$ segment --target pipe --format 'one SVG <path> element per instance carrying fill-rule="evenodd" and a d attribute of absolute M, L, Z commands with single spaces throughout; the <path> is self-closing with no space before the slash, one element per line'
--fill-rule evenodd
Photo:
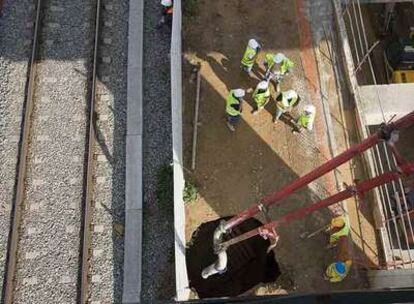
<path fill-rule="evenodd" d="M 379 143 L 382 140 L 388 141 L 393 131 L 406 128 L 414 124 L 414 110 L 396 121 L 388 124 L 384 124 L 378 131 L 361 142 L 352 146 L 348 149 L 310 172 L 284 187 L 279 191 L 265 197 L 258 203 L 243 211 L 226 222 L 225 227 L 227 231 L 246 220 L 256 215 L 260 210 L 259 206 L 262 204 L 267 207 L 273 205 L 282 203 L 284 199 L 299 189 L 307 185 L 311 182 L 322 176 L 348 161 L 357 155 L 365 151 Z"/>
<path fill-rule="evenodd" d="M 228 260 L 226 250 L 227 248 L 223 247 L 219 247 L 219 245 L 222 241 L 223 236 L 226 232 L 225 228 L 224 230 L 225 221 L 221 221 L 218 227 L 215 229 L 213 237 L 213 242 L 216 253 L 219 256 L 215 263 L 212 264 L 203 269 L 201 275 L 205 280 L 212 275 L 219 273 L 220 274 L 225 272 L 227 268 L 227 262 Z"/>
<path fill-rule="evenodd" d="M 228 260 L 226 250 L 224 250 L 226 249 L 222 250 L 217 253 L 218 257 L 218 258 L 215 263 L 214 263 L 203 269 L 201 276 L 205 279 L 215 274 L 220 274 L 224 273 L 227 269 L 227 262 Z"/>

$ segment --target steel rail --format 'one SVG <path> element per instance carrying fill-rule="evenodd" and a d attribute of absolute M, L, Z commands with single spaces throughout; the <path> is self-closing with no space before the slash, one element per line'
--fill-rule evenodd
<path fill-rule="evenodd" d="M 42 0 L 37 0 L 36 15 L 33 34 L 32 50 L 28 70 L 28 77 L 26 85 L 26 89 L 24 109 L 24 114 L 22 127 L 21 144 L 19 148 L 19 153 L 17 174 L 17 178 L 15 186 L 15 191 L 11 215 L 11 222 L 9 234 L 8 246 L 6 262 L 6 273 L 3 284 L 3 304 L 9 304 L 13 303 L 13 296 L 16 267 L 17 263 L 17 259 L 19 236 L 19 229 L 21 220 L 23 203 L 25 194 L 26 167 L 30 138 L 30 134 L 32 126 L 31 122 L 31 118 L 34 104 L 33 100 L 35 88 L 36 64 L 38 57 L 40 29 L 40 22 L 42 15 Z"/>
<path fill-rule="evenodd" d="M 89 263 L 91 239 L 91 228 L 92 208 L 91 204 L 93 192 L 93 174 L 94 162 L 93 151 L 96 137 L 95 126 L 95 120 L 96 116 L 95 109 L 96 81 L 96 75 L 98 60 L 99 41 L 101 4 L 101 0 L 97 0 L 96 3 L 95 28 L 94 37 L 94 50 L 93 59 L 92 78 L 90 90 L 89 115 L 89 120 L 87 144 L 87 164 L 85 174 L 85 181 L 83 209 L 82 234 L 81 242 L 82 242 L 80 278 L 79 303 L 84 304 L 88 302 L 89 284 Z"/>

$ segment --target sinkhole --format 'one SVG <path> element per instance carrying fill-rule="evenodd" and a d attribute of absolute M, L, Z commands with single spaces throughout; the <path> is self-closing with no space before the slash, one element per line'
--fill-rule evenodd
<path fill-rule="evenodd" d="M 254 237 L 232 246 L 227 250 L 228 260 L 227 271 L 223 274 L 218 274 L 211 276 L 207 279 L 201 278 L 201 273 L 204 268 L 216 261 L 217 257 L 214 253 L 213 248 L 213 234 L 216 228 L 222 220 L 227 220 L 232 217 L 224 217 L 219 219 L 201 224 L 194 232 L 186 252 L 187 269 L 191 288 L 195 290 L 200 298 L 225 297 L 237 296 L 247 291 L 258 284 L 274 282 L 281 274 L 278 264 L 275 258 L 273 250 L 267 253 L 267 248 L 271 243 L 259 236 Z M 247 220 L 233 229 L 230 233 L 226 235 L 225 240 L 235 237 L 262 225 L 260 221 L 252 218 Z"/>

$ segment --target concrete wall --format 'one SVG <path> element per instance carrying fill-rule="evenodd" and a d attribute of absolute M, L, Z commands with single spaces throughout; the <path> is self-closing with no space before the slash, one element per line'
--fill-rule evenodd
<path fill-rule="evenodd" d="M 184 184 L 182 140 L 182 62 L 181 39 L 181 23 L 182 19 L 181 0 L 174 0 L 174 7 L 171 46 L 171 94 L 172 124 L 173 155 L 174 187 L 174 216 L 175 238 L 175 256 L 176 300 L 182 301 L 187 300 L 189 296 L 188 279 L 186 266 L 185 249 L 186 240 L 185 239 L 185 211 L 183 199 L 183 194 Z"/>
<path fill-rule="evenodd" d="M 385 121 L 389 121 L 395 114 L 396 116 L 393 120 L 400 118 L 405 115 L 414 110 L 414 84 L 388 84 L 386 85 L 376 85 L 360 86 L 359 89 L 361 97 L 361 103 L 365 118 L 365 123 L 368 125 L 378 125 L 384 121 L 382 111 L 384 111 Z"/>
<path fill-rule="evenodd" d="M 142 187 L 142 129 L 143 125 L 142 114 L 142 73 L 143 43 L 143 14 L 144 4 L 142 0 L 130 0 L 129 7 L 128 57 L 127 78 L 127 123 L 126 146 L 126 189 L 125 218 L 124 263 L 123 293 L 122 300 L 123 303 L 139 303 L 141 295 L 142 237 L 142 202 L 143 198 Z"/>

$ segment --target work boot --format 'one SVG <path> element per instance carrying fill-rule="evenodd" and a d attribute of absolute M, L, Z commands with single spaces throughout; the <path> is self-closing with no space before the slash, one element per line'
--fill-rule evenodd
<path fill-rule="evenodd" d="M 264 107 L 259 107 L 252 112 L 253 115 L 257 115 L 263 108 Z"/>
<path fill-rule="evenodd" d="M 228 127 L 230 131 L 234 132 L 235 131 L 235 127 L 231 124 L 228 122 L 226 122 L 227 126 Z"/>

